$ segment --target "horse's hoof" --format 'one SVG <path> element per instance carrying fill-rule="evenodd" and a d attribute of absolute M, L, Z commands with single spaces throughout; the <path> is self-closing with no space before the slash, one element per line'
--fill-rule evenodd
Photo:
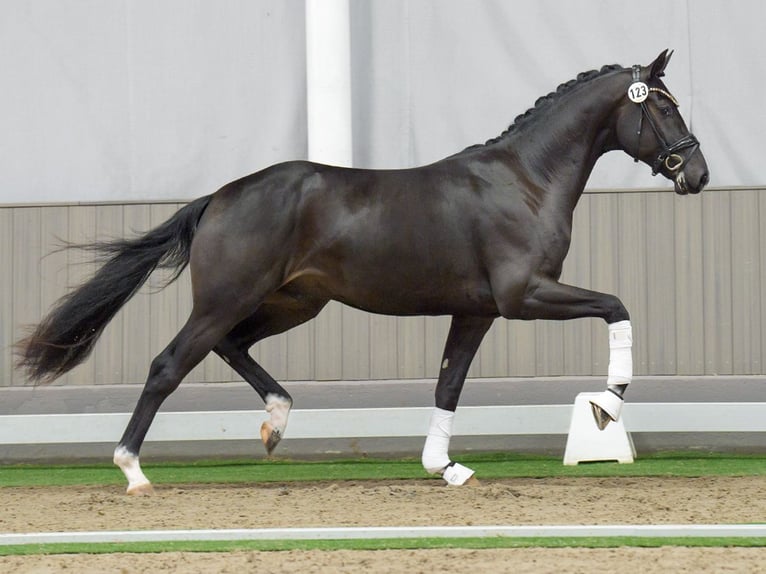
<path fill-rule="evenodd" d="M 475 475 L 473 475 L 463 484 L 466 486 L 480 486 L 481 482 L 477 479 Z"/>
<path fill-rule="evenodd" d="M 147 482 L 148 483 L 141 483 L 136 485 L 128 486 L 127 490 L 127 494 L 133 496 L 151 496 L 155 494 L 152 484 Z"/>
<path fill-rule="evenodd" d="M 597 426 L 601 431 L 605 430 L 609 423 L 613 420 L 611 416 L 598 405 L 592 402 L 591 403 L 591 407 L 593 416 Z"/>
<path fill-rule="evenodd" d="M 269 421 L 265 421 L 262 425 L 260 431 L 262 441 L 268 454 L 270 455 L 281 440 L 281 432 L 272 425 Z"/>
<path fill-rule="evenodd" d="M 610 422 L 619 420 L 624 401 L 619 395 L 610 390 L 606 390 L 590 400 L 593 417 L 599 429 L 603 431 Z"/>

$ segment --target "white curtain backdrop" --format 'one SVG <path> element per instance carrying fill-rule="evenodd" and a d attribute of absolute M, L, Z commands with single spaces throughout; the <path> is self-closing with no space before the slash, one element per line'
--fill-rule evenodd
<path fill-rule="evenodd" d="M 0 11 L 0 204 L 56 202 L 187 199 L 211 192 L 231 180 L 279 161 L 306 158 L 305 29 L 303 0 L 129 0 L 3 0 Z M 396 169 L 426 163 L 497 135 L 539 98 L 580 73 L 607 64 L 647 64 L 664 48 L 676 49 L 665 79 L 706 152 L 714 186 L 766 186 L 763 98 L 766 88 L 762 25 L 766 18 L 766 3 L 759 0 L 645 0 L 641 3 L 599 0 L 372 0 L 351 2 L 352 103 L 355 166 Z M 610 154 L 599 163 L 590 182 L 590 188 L 648 188 L 669 185 L 619 154 Z"/>

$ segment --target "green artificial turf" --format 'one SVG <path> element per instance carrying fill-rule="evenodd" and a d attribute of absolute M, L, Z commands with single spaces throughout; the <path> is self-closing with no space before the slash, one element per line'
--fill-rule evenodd
<path fill-rule="evenodd" d="M 641 457 L 631 464 L 622 464 L 607 462 L 564 466 L 560 458 L 542 456 L 509 454 L 456 455 L 456 460 L 475 469 L 478 479 L 495 479 L 517 477 L 543 477 L 678 476 L 685 477 L 708 476 L 766 476 L 766 456 L 688 453 L 664 453 Z M 200 483 L 245 483 L 307 481 L 429 479 L 418 459 L 388 460 L 367 458 L 355 460 L 305 461 L 275 460 L 241 461 L 204 461 L 185 463 L 143 463 L 143 469 L 154 485 Z M 111 464 L 92 465 L 22 465 L 0 466 L 0 487 L 19 486 L 108 485 L 125 483 L 121 472 Z"/>
<path fill-rule="evenodd" d="M 178 552 L 278 551 L 305 550 L 384 550 L 457 548 L 480 549 L 513 548 L 600 548 L 631 547 L 655 548 L 665 546 L 710 547 L 766 547 L 766 538 L 752 537 L 723 538 L 703 537 L 662 538 L 648 537 L 477 537 L 473 538 L 413 538 L 379 539 L 307 540 L 198 541 L 115 543 L 89 543 L 35 544 L 0 546 L 0 556 L 20 555 L 85 553 L 98 554 L 121 552 L 141 553 Z"/>

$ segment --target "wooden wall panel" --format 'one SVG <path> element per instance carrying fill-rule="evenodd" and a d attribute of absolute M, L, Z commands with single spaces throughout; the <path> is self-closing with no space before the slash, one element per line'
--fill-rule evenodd
<path fill-rule="evenodd" d="M 371 379 L 395 379 L 398 375 L 398 350 L 396 333 L 398 318 L 379 315 L 370 315 L 370 347 Z"/>
<path fill-rule="evenodd" d="M 732 374 L 733 331 L 732 326 L 732 289 L 731 238 L 731 193 L 727 191 L 708 195 L 703 198 L 703 255 L 704 267 L 703 284 L 704 308 L 702 313 L 705 338 L 706 374 Z"/>
<path fill-rule="evenodd" d="M 676 364 L 676 374 L 688 375 L 705 373 L 705 332 L 701 325 L 704 307 L 704 272 L 705 262 L 703 248 L 703 198 L 680 198 L 674 199 L 674 266 L 675 286 L 672 303 L 675 310 Z M 666 284 L 658 276 L 655 291 Z"/>
<path fill-rule="evenodd" d="M 371 375 L 370 348 L 370 335 L 369 314 L 346 306 L 341 308 L 341 365 L 340 378 L 345 380 L 364 379 L 369 379 Z"/>
<path fill-rule="evenodd" d="M 760 224 L 759 239 L 760 286 L 760 293 L 759 293 L 761 308 L 760 318 L 761 326 L 761 352 L 760 373 L 766 371 L 766 316 L 766 282 L 766 194 L 761 192 L 759 195 L 759 220 Z"/>
<path fill-rule="evenodd" d="M 341 378 L 343 352 L 341 346 L 342 341 L 340 331 L 342 327 L 342 307 L 339 303 L 331 301 L 313 321 L 313 327 L 315 331 L 315 378 L 322 380 L 337 380 Z M 257 346 L 264 346 L 269 345 L 267 340 Z"/>
<path fill-rule="evenodd" d="M 41 315 L 40 287 L 41 267 L 41 208 L 26 208 L 13 211 L 11 219 L 12 239 L 9 245 L 11 260 L 11 282 L 12 318 L 14 329 L 14 341 L 24 334 L 28 328 L 36 323 Z M 11 371 L 6 375 L 14 385 L 22 381 L 20 373 Z"/>
<path fill-rule="evenodd" d="M 758 196 L 750 191 L 733 191 L 731 195 L 731 259 L 732 293 L 732 371 L 735 375 L 761 371 L 761 324 L 763 320 L 763 308 L 760 296 L 760 287 L 762 259 L 759 238 L 760 230 Z"/>
<path fill-rule="evenodd" d="M 0 275 L 0 386 L 10 386 L 14 383 L 13 354 L 12 346 L 16 339 L 24 334 L 17 327 L 14 305 L 14 286 L 13 279 L 15 275 L 13 265 L 13 211 L 9 209 L 0 209 L 0 267 L 3 271 Z"/>
<path fill-rule="evenodd" d="M 655 194 L 641 197 L 645 201 L 646 211 L 639 216 L 643 235 L 631 246 L 645 263 L 645 267 L 632 270 L 628 267 L 621 271 L 621 284 L 629 283 L 640 287 L 640 299 L 635 300 L 635 311 L 632 316 L 636 325 L 636 330 L 643 332 L 636 335 L 636 352 L 634 358 L 634 369 L 638 372 L 652 372 L 658 374 L 672 374 L 676 372 L 676 326 L 674 309 L 675 297 L 676 266 L 674 245 L 675 229 L 674 204 L 672 198 Z"/>
<path fill-rule="evenodd" d="M 682 198 L 668 192 L 585 193 L 574 216 L 573 243 L 562 274 L 562 282 L 618 295 L 629 309 L 634 325 L 636 375 L 764 374 L 766 351 L 766 232 L 766 189 L 709 191 L 698 197 Z M 11 344 L 23 335 L 22 326 L 36 323 L 55 301 L 96 269 L 88 253 L 75 251 L 54 252 L 59 238 L 77 242 L 143 232 L 169 218 L 182 203 L 139 204 L 71 205 L 0 207 L 0 265 L 11 271 L 0 276 L 2 327 L 0 331 L 0 385 L 28 385 L 22 374 L 14 371 Z M 253 356 L 279 380 L 305 380 L 433 378 L 438 375 L 450 318 L 373 316 L 332 302 L 315 320 L 254 346 Z M 583 319 L 566 322 L 530 322 L 497 320 L 488 334 L 469 372 L 469 377 L 606 375 L 608 356 L 606 329 L 601 320 Z M 166 276 L 153 277 L 107 327 L 91 358 L 56 384 L 112 384 L 144 382 L 151 361 L 175 335 L 192 310 L 188 270 L 177 282 L 158 292 Z M 240 380 L 230 367 L 213 354 L 190 373 L 186 380 L 200 382 Z"/>
<path fill-rule="evenodd" d="M 425 329 L 426 317 L 404 317 L 397 320 L 398 327 L 397 336 L 398 378 L 426 378 L 425 349 Z M 431 373 L 438 373 L 438 370 L 432 370 Z M 429 321 L 435 320 L 429 317 Z"/>

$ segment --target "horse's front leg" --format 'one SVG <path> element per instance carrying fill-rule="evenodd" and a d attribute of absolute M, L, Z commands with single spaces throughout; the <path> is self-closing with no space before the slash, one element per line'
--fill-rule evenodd
<path fill-rule="evenodd" d="M 435 408 L 431 418 L 429 429 L 422 455 L 422 464 L 429 473 L 439 474 L 451 485 L 462 485 L 472 480 L 475 471 L 450 460 L 448 453 L 454 415 L 470 364 L 484 336 L 493 322 L 492 317 L 453 317 L 444 352 L 438 381 L 435 391 Z"/>
<path fill-rule="evenodd" d="M 624 392 L 632 379 L 632 328 L 628 313 L 621 301 L 615 296 L 562 284 L 548 278 L 534 278 L 524 296 L 520 312 L 522 319 L 537 319 L 564 320 L 585 317 L 600 317 L 608 323 L 610 356 L 608 370 L 607 389 L 600 395 L 591 401 L 592 409 L 597 426 L 602 430 L 612 421 L 618 420 L 622 409 Z"/>

